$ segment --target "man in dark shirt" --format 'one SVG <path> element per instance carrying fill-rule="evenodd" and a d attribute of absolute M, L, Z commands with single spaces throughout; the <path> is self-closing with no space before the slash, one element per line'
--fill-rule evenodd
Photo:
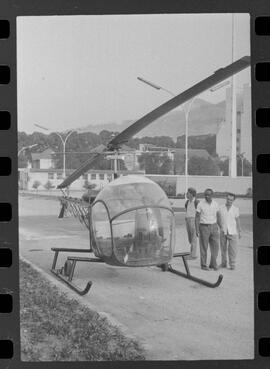
<path fill-rule="evenodd" d="M 186 214 L 185 218 L 186 222 L 186 227 L 188 236 L 188 240 L 190 244 L 191 249 L 190 256 L 186 257 L 186 259 L 196 259 L 197 257 L 197 237 L 196 232 L 195 221 L 196 209 L 199 202 L 196 198 L 196 190 L 193 188 L 189 188 L 187 192 L 187 199 L 188 199 L 185 204 Z"/>

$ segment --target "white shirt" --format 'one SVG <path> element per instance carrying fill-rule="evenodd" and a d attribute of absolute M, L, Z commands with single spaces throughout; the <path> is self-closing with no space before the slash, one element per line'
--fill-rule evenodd
<path fill-rule="evenodd" d="M 195 218 L 196 209 L 195 208 L 195 198 L 193 198 L 192 201 L 188 200 L 187 205 L 186 214 L 186 218 Z"/>
<path fill-rule="evenodd" d="M 200 223 L 203 224 L 213 224 L 217 223 L 217 213 L 219 210 L 219 206 L 217 202 L 213 200 L 209 203 L 205 200 L 203 200 L 199 202 L 199 203 L 196 210 L 199 214 L 200 212 Z"/>
<path fill-rule="evenodd" d="M 228 209 L 225 204 L 220 207 L 220 209 L 221 227 L 222 231 L 226 234 L 232 235 L 236 235 L 238 234 L 237 229 L 236 218 L 240 217 L 239 216 L 239 209 L 233 205 L 232 204 L 228 211 Z"/>

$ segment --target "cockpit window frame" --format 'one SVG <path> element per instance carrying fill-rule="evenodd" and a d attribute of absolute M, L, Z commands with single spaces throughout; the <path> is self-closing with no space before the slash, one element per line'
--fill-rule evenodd
<path fill-rule="evenodd" d="M 145 208 L 160 208 L 169 210 L 174 216 L 174 212 L 172 208 L 166 206 L 160 205 L 155 205 L 151 204 L 145 205 L 141 205 L 136 207 L 132 207 L 118 213 L 112 217 L 111 218 L 109 209 L 104 200 L 100 199 L 96 200 L 91 207 L 92 208 L 99 202 L 101 202 L 105 207 L 107 211 L 110 222 L 110 223 L 116 218 L 123 214 L 127 213 L 131 211 L 137 210 Z M 92 214 L 92 209 L 91 212 Z M 92 222 L 92 217 L 91 220 Z"/>
<path fill-rule="evenodd" d="M 173 209 L 165 206 L 154 205 L 148 204 L 150 205 L 143 205 L 127 209 L 124 211 L 119 212 L 119 213 L 111 218 L 112 239 L 112 241 L 113 253 L 116 259 L 122 266 L 126 266 L 126 264 L 122 263 L 118 258 L 116 254 L 116 248 L 115 239 L 113 235 L 113 223 L 116 218 L 121 217 L 121 215 L 133 212 L 137 210 L 150 208 L 148 209 L 162 209 L 170 212 L 171 214 L 171 219 L 172 233 L 170 233 L 170 249 L 172 250 L 172 254 L 173 254 L 174 248 L 174 242 L 175 222 L 174 220 L 175 218 Z M 154 264 L 149 264 L 148 266 L 152 265 L 156 265 Z"/>
<path fill-rule="evenodd" d="M 135 207 L 130 208 L 120 212 L 112 217 L 111 220 L 111 222 L 116 218 L 126 213 L 137 210 L 147 208 L 156 208 L 169 210 L 172 214 L 173 215 L 174 215 L 174 211 L 170 208 L 165 206 L 154 205 L 150 204 L 148 205 L 143 205 Z"/>
<path fill-rule="evenodd" d="M 172 219 L 174 219 L 174 212 L 172 208 L 166 206 L 149 204 L 147 205 L 142 205 L 130 208 L 125 210 L 118 213 L 112 217 L 111 218 L 109 209 L 104 200 L 100 199 L 96 200 L 91 207 L 90 218 L 91 216 L 91 222 L 93 222 L 93 210 L 94 206 L 98 203 L 102 203 L 106 210 L 108 216 L 108 220 L 110 224 L 111 242 L 111 257 L 107 257 L 109 258 L 113 258 L 112 257 L 116 258 L 115 251 L 115 241 L 113 231 L 113 224 L 114 220 L 124 214 L 137 210 L 151 208 L 162 209 L 166 210 L 170 212 L 172 216 Z M 97 250 L 95 250 L 99 253 L 100 257 L 104 257 L 103 256 L 97 244 L 96 246 Z M 173 241 L 171 237 L 170 243 L 173 247 L 172 243 Z M 95 237 L 93 233 L 93 237 L 95 240 Z M 120 265 L 125 265 L 121 263 L 120 263 Z M 93 226 L 90 228 L 93 229 Z M 117 258 L 118 262 L 120 261 Z M 170 236 L 173 237 L 173 235 Z"/>
<path fill-rule="evenodd" d="M 102 203 L 105 208 L 107 213 L 110 226 L 111 242 L 111 255 L 113 254 L 114 246 L 113 238 L 113 234 L 112 223 L 109 210 L 108 207 L 105 202 L 101 199 L 100 199 L 96 201 L 91 205 L 91 209 L 90 216 L 91 222 L 93 225 L 93 209 L 96 204 L 100 202 L 101 203 Z M 94 234 L 94 229 L 92 225 L 91 227 L 90 227 L 93 233 L 92 236 L 95 242 L 96 246 L 96 250 L 101 257 L 103 256 L 103 255 L 99 248 Z"/>

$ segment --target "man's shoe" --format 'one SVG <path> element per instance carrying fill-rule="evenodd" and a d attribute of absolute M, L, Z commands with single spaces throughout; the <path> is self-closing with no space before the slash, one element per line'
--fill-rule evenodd
<path fill-rule="evenodd" d="M 209 268 L 206 266 L 202 266 L 201 269 L 207 271 L 209 271 Z"/>
<path fill-rule="evenodd" d="M 219 266 L 219 268 L 227 268 L 227 264 L 225 264 L 221 263 Z"/>
<path fill-rule="evenodd" d="M 231 267 L 228 269 L 232 270 L 235 270 L 235 267 Z"/>
<path fill-rule="evenodd" d="M 220 268 L 218 267 L 217 267 L 209 266 L 209 269 L 211 269 L 216 271 Z"/>

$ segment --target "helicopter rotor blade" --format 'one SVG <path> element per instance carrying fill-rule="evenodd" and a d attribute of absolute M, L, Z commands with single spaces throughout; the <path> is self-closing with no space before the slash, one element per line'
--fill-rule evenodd
<path fill-rule="evenodd" d="M 250 56 L 244 56 L 226 67 L 218 69 L 215 73 L 176 96 L 144 116 L 135 122 L 107 143 L 107 146 L 101 145 L 90 153 L 90 158 L 61 183 L 57 188 L 63 188 L 68 186 L 88 170 L 89 170 L 103 152 L 117 150 L 124 143 L 155 120 L 159 118 L 180 105 L 188 101 L 199 94 L 207 90 L 237 73 L 246 68 L 250 65 Z"/>
<path fill-rule="evenodd" d="M 135 122 L 111 140 L 106 146 L 110 149 L 116 149 L 122 144 L 126 142 L 133 136 L 143 129 L 155 120 L 159 118 L 180 105 L 188 101 L 197 95 L 207 90 L 228 78 L 246 68 L 250 65 L 250 56 L 244 56 L 231 64 L 223 68 L 219 69 L 213 74 L 205 79 L 194 85 L 190 88 L 169 100 L 141 118 Z"/>
<path fill-rule="evenodd" d="M 60 184 L 56 187 L 59 189 L 64 188 L 68 186 L 83 174 L 90 169 L 95 162 L 103 155 L 103 153 L 106 149 L 105 145 L 101 145 L 97 148 L 96 148 L 91 152 L 90 153 L 90 157 L 77 169 Z"/>

